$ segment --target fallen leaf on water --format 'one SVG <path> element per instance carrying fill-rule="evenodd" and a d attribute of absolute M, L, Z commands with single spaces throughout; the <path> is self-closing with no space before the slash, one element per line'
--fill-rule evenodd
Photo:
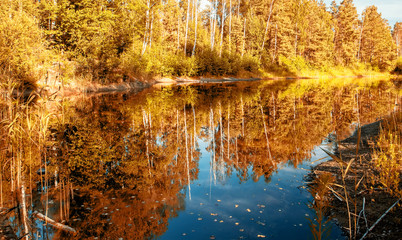
<path fill-rule="evenodd" d="M 235 225 L 239 225 L 238 221 L 237 223 L 236 221 Z"/>
<path fill-rule="evenodd" d="M 236 208 L 240 205 L 235 204 L 235 208 Z"/>
<path fill-rule="evenodd" d="M 241 229 L 238 231 L 243 232 L 244 232 L 244 229 Z"/>
<path fill-rule="evenodd" d="M 267 236 L 263 235 L 257 235 L 258 238 L 265 238 Z"/>
<path fill-rule="evenodd" d="M 222 201 L 218 199 L 217 201 L 220 202 Z"/>
<path fill-rule="evenodd" d="M 245 209 L 249 212 L 251 212 L 251 210 L 249 209 Z"/>
<path fill-rule="evenodd" d="M 212 216 L 217 216 L 219 214 L 215 213 L 211 213 Z"/>
<path fill-rule="evenodd" d="M 225 221 L 221 220 L 220 219 L 220 223 L 223 223 Z"/>
<path fill-rule="evenodd" d="M 201 218 L 196 219 L 199 221 L 200 221 L 203 219 Z"/>
<path fill-rule="evenodd" d="M 267 225 L 265 223 L 258 221 L 257 220 L 257 224 L 264 226 Z"/>

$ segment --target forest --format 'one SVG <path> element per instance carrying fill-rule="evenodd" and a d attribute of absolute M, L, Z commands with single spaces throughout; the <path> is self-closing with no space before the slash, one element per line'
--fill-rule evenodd
<path fill-rule="evenodd" d="M 182 76 L 189 77 L 207 76 L 211 77 L 230 76 L 248 77 L 253 76 L 270 77 L 274 76 L 349 75 L 369 75 L 373 73 L 402 70 L 402 59 L 396 60 L 401 54 L 401 26 L 398 22 L 393 30 L 375 6 L 367 7 L 362 13 L 358 13 L 352 0 L 345 0 L 338 4 L 334 1 L 329 7 L 319 0 L 208 0 L 186 0 L 182 1 L 168 0 L 22 0 L 14 1 L 0 0 L 0 84 L 18 88 L 56 81 L 66 84 L 93 82 L 103 84 L 141 80 L 148 81 L 153 78 Z"/>

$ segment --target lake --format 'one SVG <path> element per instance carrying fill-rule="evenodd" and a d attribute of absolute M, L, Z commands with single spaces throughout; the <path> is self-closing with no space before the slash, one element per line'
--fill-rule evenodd
<path fill-rule="evenodd" d="M 336 142 L 350 135 L 357 126 L 375 121 L 398 109 L 401 99 L 399 87 L 389 80 L 344 78 L 324 80 L 266 80 L 247 82 L 211 83 L 169 86 L 156 86 L 142 91 L 78 96 L 62 99 L 37 102 L 36 112 L 47 110 L 49 122 L 42 128 L 44 148 L 41 153 L 32 152 L 40 161 L 26 163 L 25 171 L 29 214 L 34 225 L 32 232 L 39 239 L 313 239 L 311 223 L 316 221 L 316 212 L 310 207 L 314 199 L 309 190 L 310 168 L 330 158 L 323 150 L 333 152 L 337 150 Z M 34 210 L 77 230 L 77 235 L 55 229 L 32 216 Z M 346 239 L 333 219 L 324 224 L 328 239 Z M 3 180 L 2 196 L 7 190 L 10 182 Z M 5 196 L 2 202 L 11 206 L 12 200 Z M 17 227 L 21 224 L 13 217 L 10 224 Z"/>

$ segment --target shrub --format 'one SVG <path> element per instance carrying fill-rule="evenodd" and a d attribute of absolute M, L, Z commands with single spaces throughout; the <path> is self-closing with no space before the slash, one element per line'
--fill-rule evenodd
<path fill-rule="evenodd" d="M 291 73 L 296 74 L 304 70 L 308 70 L 311 68 L 310 67 L 307 61 L 301 56 L 297 56 L 292 58 L 288 58 L 282 55 L 280 55 L 279 58 L 279 65 L 287 71 Z"/>

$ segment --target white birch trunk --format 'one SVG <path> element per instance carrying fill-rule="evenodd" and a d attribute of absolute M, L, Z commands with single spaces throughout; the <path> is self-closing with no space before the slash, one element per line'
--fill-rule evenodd
<path fill-rule="evenodd" d="M 241 55 L 243 58 L 245 48 L 246 36 L 246 22 L 247 18 L 245 16 L 244 20 L 243 35 L 243 40 L 242 51 Z"/>
<path fill-rule="evenodd" d="M 195 33 L 194 44 L 192 52 L 192 56 L 196 55 L 195 54 L 195 52 L 197 41 L 197 37 L 198 21 L 198 0 L 196 0 L 196 2 L 194 6 L 195 12 Z"/>
<path fill-rule="evenodd" d="M 229 34 L 228 32 L 229 38 L 229 55 L 231 52 L 231 34 L 232 18 L 232 0 L 230 0 L 229 16 Z"/>
<path fill-rule="evenodd" d="M 185 38 L 184 51 L 185 55 L 187 51 L 187 44 L 188 30 L 189 18 L 190 4 L 190 0 L 188 0 L 187 12 L 186 21 L 186 25 Z"/>
<path fill-rule="evenodd" d="M 221 32 L 220 47 L 220 51 L 219 55 L 221 58 L 222 53 L 223 43 L 223 33 L 224 27 L 225 13 L 226 1 L 224 0 L 223 1 L 222 13 L 221 20 Z"/>
<path fill-rule="evenodd" d="M 261 51 L 260 58 L 261 59 L 262 52 L 264 48 L 266 39 L 266 37 L 268 30 L 270 22 L 271 17 L 272 15 L 273 5 L 275 0 L 272 0 L 270 5 L 270 9 L 267 22 L 266 25 L 266 26 L 264 34 L 263 40 L 260 51 Z"/>

